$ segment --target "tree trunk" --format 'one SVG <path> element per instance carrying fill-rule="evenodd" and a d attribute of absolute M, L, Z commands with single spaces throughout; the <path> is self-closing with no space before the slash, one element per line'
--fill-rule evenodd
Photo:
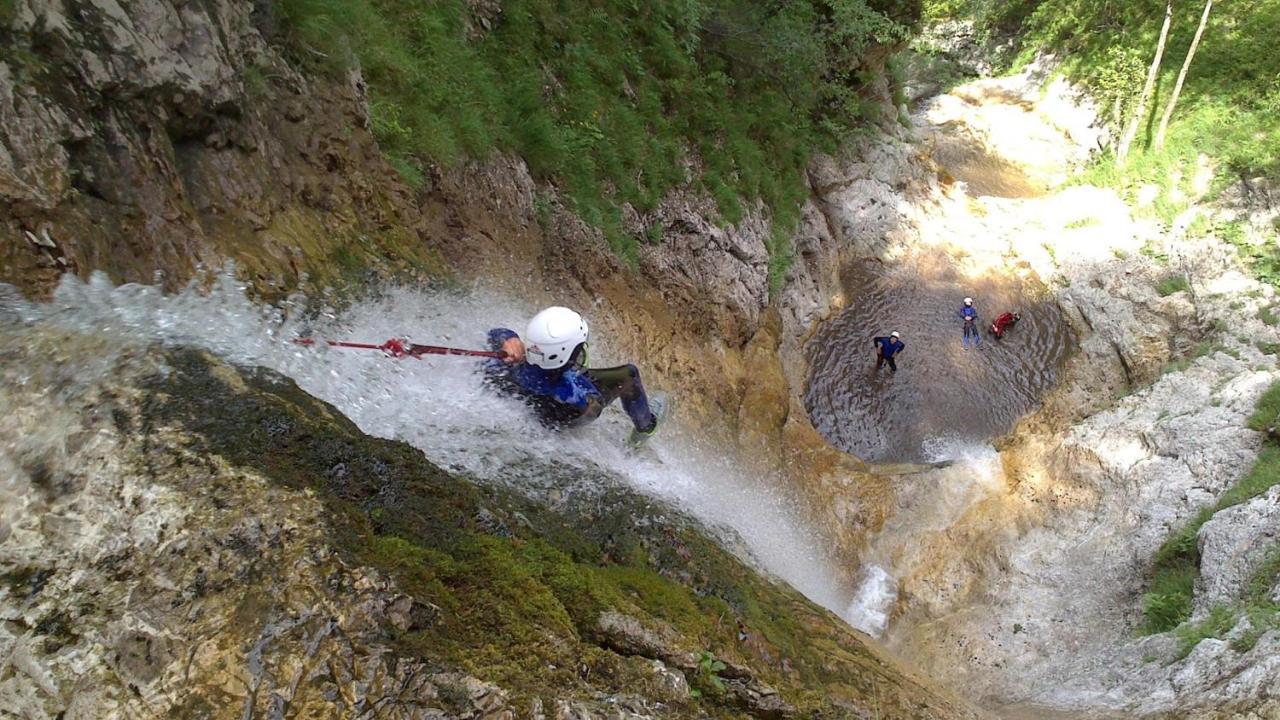
<path fill-rule="evenodd" d="M 1214 0 L 1206 0 L 1201 20 L 1179 75 L 1172 94 L 1163 115 L 1154 140 L 1154 147 L 1158 151 L 1163 149 L 1167 129 L 1177 101 L 1207 23 Z"/>
<path fill-rule="evenodd" d="M 1137 108 L 1121 141 L 1117 153 L 1117 161 L 1123 162 L 1127 156 L 1131 145 L 1136 136 L 1142 120 L 1146 113 L 1147 107 L 1159 70 L 1172 18 L 1172 0 L 1167 0 L 1165 17 L 1159 37 L 1155 56 L 1151 65 Z"/>

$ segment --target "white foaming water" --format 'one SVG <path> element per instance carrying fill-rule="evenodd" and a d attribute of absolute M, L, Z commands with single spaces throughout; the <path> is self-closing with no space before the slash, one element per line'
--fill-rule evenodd
<path fill-rule="evenodd" d="M 182 344 L 202 347 L 234 363 L 267 367 L 293 378 L 302 389 L 336 406 L 367 433 L 412 443 L 439 466 L 513 486 L 536 481 L 550 459 L 573 466 L 605 468 L 638 490 L 665 499 L 712 526 L 732 528 L 763 567 L 838 615 L 848 609 L 852 592 L 843 582 L 819 535 L 809 527 L 774 478 L 763 477 L 677 424 L 656 436 L 641 453 L 628 453 L 623 442 L 631 423 L 615 408 L 589 427 L 558 433 L 541 428 L 519 402 L 484 391 L 474 360 L 456 357 L 392 360 L 375 351 L 305 348 L 290 341 L 301 334 L 376 343 L 406 334 L 419 343 L 482 348 L 488 328 L 502 326 L 520 330 L 534 308 L 485 293 L 431 293 L 395 288 L 380 298 L 304 321 L 301 300 L 267 308 L 248 300 L 244 287 L 226 272 L 208 292 L 190 290 L 167 296 L 156 288 L 131 284 L 117 287 L 100 274 L 85 283 L 68 276 L 48 304 L 27 303 L 0 285 L 0 322 L 9 318 L 106 336 L 123 345 Z M 610 353 L 606 338 L 593 339 L 593 359 L 598 366 L 629 361 Z"/>
<path fill-rule="evenodd" d="M 844 614 L 848 622 L 856 628 L 874 637 L 880 637 L 887 627 L 890 617 L 889 608 L 897 598 L 897 587 L 895 582 L 885 569 L 876 564 L 864 566 L 863 578 L 854 599 Z"/>
<path fill-rule="evenodd" d="M 899 577 L 908 577 L 929 559 L 921 554 L 921 547 L 930 547 L 925 541 L 928 535 L 947 531 L 974 505 L 1003 487 L 1003 471 L 999 455 L 991 446 L 942 437 L 926 439 L 923 449 L 930 462 L 952 461 L 950 465 L 904 478 L 898 493 L 898 509 L 869 543 L 861 580 L 854 599 L 843 614 L 849 623 L 875 637 L 881 637 L 889 626 L 892 606 L 898 598 L 898 585 L 889 569 Z"/>

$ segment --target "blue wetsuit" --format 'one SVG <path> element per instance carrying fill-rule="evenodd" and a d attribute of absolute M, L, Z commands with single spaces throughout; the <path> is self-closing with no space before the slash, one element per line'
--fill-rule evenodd
<path fill-rule="evenodd" d="M 894 358 L 895 355 L 905 349 L 905 344 L 900 340 L 890 336 L 873 338 L 873 342 L 878 348 L 876 369 L 878 369 L 887 362 L 892 372 L 896 372 L 896 362 Z"/>
<path fill-rule="evenodd" d="M 978 331 L 979 323 L 979 317 L 975 308 L 971 306 L 963 306 L 958 314 L 963 324 L 963 343 L 966 348 L 969 344 L 969 338 L 972 337 L 975 345 L 980 344 L 981 333 Z"/>
<path fill-rule="evenodd" d="M 485 361 L 484 372 L 488 383 L 502 392 L 522 397 L 546 426 L 558 428 L 588 422 L 595 419 L 613 400 L 621 399 L 625 410 L 639 430 L 650 430 L 657 421 L 651 411 L 636 367 L 632 365 L 601 369 L 582 368 L 579 352 L 563 369 L 547 370 L 527 362 L 512 364 L 496 359 Z M 489 331 L 489 346 L 497 352 L 507 340 L 518 337 L 517 333 L 505 328 L 496 328 Z"/>

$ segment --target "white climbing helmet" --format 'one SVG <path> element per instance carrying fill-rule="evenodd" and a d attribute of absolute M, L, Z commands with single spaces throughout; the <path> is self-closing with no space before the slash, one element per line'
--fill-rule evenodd
<path fill-rule="evenodd" d="M 896 331 L 892 332 L 891 333 L 891 337 L 895 339 L 896 339 L 900 338 L 900 334 Z"/>
<path fill-rule="evenodd" d="M 966 306 L 971 306 L 973 303 L 973 299 L 970 297 L 965 297 L 963 301 Z"/>
<path fill-rule="evenodd" d="M 589 331 L 585 320 L 579 313 L 564 307 L 554 306 L 542 310 L 531 319 L 524 337 L 528 362 L 544 369 L 558 369 L 568 363 L 574 350 L 578 345 L 587 342 Z"/>

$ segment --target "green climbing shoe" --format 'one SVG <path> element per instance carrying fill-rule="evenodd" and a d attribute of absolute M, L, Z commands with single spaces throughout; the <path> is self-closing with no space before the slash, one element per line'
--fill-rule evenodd
<path fill-rule="evenodd" d="M 671 414 L 673 403 L 667 394 L 662 392 L 655 392 L 650 395 L 649 402 L 649 407 L 655 419 L 653 426 L 646 430 L 633 429 L 628 439 L 628 444 L 633 447 L 639 447 L 648 441 L 667 420 Z"/>

